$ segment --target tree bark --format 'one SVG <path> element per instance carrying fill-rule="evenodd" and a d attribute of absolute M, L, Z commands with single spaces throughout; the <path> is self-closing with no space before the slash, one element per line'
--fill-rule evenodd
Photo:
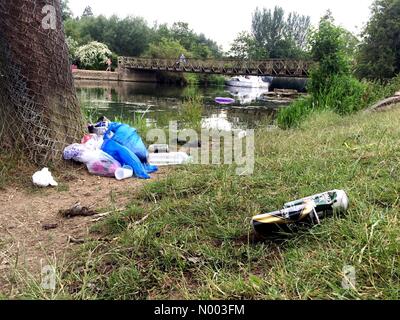
<path fill-rule="evenodd" d="M 47 164 L 61 160 L 62 151 L 65 146 L 78 140 L 83 131 L 83 116 L 76 96 L 62 22 L 62 14 L 59 0 L 0 0 L 0 145 L 18 148 L 26 154 L 30 160 L 38 164 Z"/>

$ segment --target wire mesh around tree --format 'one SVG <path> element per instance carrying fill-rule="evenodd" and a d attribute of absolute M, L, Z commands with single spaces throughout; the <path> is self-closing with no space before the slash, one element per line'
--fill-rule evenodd
<path fill-rule="evenodd" d="M 75 92 L 62 23 L 60 5 L 59 1 L 32 0 L 1 0 L 0 5 L 0 146 L 9 148 L 17 148 L 24 152 L 30 160 L 38 164 L 46 164 L 60 160 L 65 146 L 78 140 L 83 132 L 83 117 Z M 44 29 L 42 23 L 45 16 L 42 12 L 44 5 L 53 5 L 56 10 L 56 29 Z"/>

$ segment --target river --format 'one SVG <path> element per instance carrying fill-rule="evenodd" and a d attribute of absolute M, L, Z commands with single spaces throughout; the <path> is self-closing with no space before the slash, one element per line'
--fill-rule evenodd
<path fill-rule="evenodd" d="M 289 101 L 275 100 L 266 100 L 261 97 L 265 89 L 251 89 L 216 86 L 203 87 L 197 86 L 182 87 L 156 84 L 152 83 L 103 82 L 86 81 L 75 81 L 78 97 L 82 105 L 94 120 L 102 114 L 113 120 L 116 116 L 120 119 L 127 119 L 135 117 L 144 117 L 149 126 L 161 128 L 167 127 L 170 121 L 179 121 L 182 105 L 187 97 L 195 93 L 203 97 L 202 118 L 202 128 L 223 130 L 244 129 L 254 129 L 261 125 L 272 124 L 278 108 L 288 105 Z M 233 97 L 236 101 L 231 106 L 221 106 L 214 102 L 215 97 Z"/>

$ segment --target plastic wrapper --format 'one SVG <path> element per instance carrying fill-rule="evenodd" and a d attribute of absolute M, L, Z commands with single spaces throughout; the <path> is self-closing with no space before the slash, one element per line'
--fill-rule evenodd
<path fill-rule="evenodd" d="M 92 158 L 86 164 L 89 172 L 94 175 L 108 177 L 115 177 L 115 173 L 117 169 L 121 168 L 121 164 L 116 160 L 112 157 L 101 150 L 96 150 L 91 154 Z"/>

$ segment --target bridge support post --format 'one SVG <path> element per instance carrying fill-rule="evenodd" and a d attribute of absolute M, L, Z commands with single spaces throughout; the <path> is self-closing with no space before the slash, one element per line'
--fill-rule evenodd
<path fill-rule="evenodd" d="M 136 71 L 126 68 L 118 68 L 117 72 L 118 72 L 120 81 L 133 82 L 157 82 L 157 78 L 156 71 Z"/>

